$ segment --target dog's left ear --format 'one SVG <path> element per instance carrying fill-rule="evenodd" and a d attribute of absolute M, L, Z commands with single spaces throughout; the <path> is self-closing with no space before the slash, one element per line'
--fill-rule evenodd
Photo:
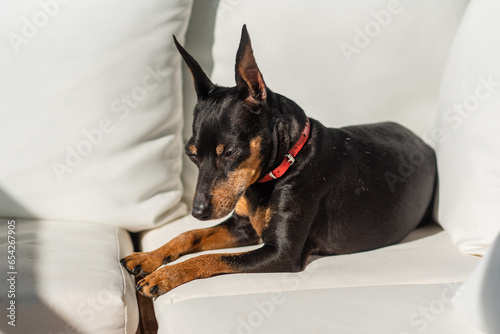
<path fill-rule="evenodd" d="M 195 59 L 179 44 L 175 36 L 172 37 L 176 46 L 182 57 L 190 70 L 193 77 L 194 85 L 199 100 L 207 97 L 210 92 L 214 87 L 214 85 L 206 75 L 201 67 Z"/>
<path fill-rule="evenodd" d="M 240 93 L 240 96 L 247 101 L 253 104 L 259 104 L 267 99 L 266 87 L 262 75 L 257 65 L 254 57 L 250 38 L 245 24 L 243 25 L 240 43 L 236 58 L 235 73 L 237 88 Z"/>

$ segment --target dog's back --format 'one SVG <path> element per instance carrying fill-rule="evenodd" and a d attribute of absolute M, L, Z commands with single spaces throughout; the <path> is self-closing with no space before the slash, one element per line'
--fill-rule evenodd
<path fill-rule="evenodd" d="M 434 151 L 419 138 L 409 130 L 395 123 L 381 123 L 346 127 L 337 129 L 324 128 L 319 122 L 314 121 L 314 132 L 322 133 L 311 137 L 322 138 L 316 140 L 316 150 L 320 152 L 315 165 L 326 167 L 324 183 L 328 189 L 322 201 L 324 209 L 320 210 L 310 231 L 311 237 L 321 241 L 318 253 L 327 254 L 339 254 L 356 252 L 386 246 L 400 241 L 426 218 L 432 204 L 436 178 L 436 163 Z"/>

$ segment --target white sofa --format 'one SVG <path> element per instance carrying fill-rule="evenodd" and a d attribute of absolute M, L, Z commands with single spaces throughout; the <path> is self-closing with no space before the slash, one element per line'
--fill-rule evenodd
<path fill-rule="evenodd" d="M 195 95 L 191 79 L 173 45 L 171 35 L 175 34 L 218 85 L 234 86 L 234 59 L 242 24 L 247 23 L 257 62 L 270 88 L 296 101 L 309 115 L 332 127 L 389 120 L 400 122 L 425 138 L 437 150 L 441 184 L 437 217 L 444 229 L 435 223 L 419 228 L 398 245 L 358 254 L 312 258 L 302 273 L 225 275 L 191 282 L 170 291 L 153 302 L 159 333 L 339 333 L 452 334 L 500 333 L 497 315 L 500 311 L 499 272 L 499 240 L 489 249 L 500 229 L 500 212 L 497 203 L 500 198 L 500 140 L 494 129 L 499 103 L 497 88 L 499 43 L 492 37 L 499 9 L 494 0 L 398 1 L 269 1 L 219 0 L 120 1 L 4 0 L 0 7 L 0 69 L 0 112 L 2 116 L 0 182 L 0 301 L 3 311 L 0 329 L 2 333 L 148 333 L 156 325 L 143 323 L 153 315 L 140 313 L 133 278 L 120 265 L 118 260 L 135 249 L 129 231 L 134 232 L 135 248 L 147 251 L 160 246 L 183 231 L 215 224 L 197 221 L 187 214 L 196 179 L 196 167 L 182 156 L 182 145 L 189 137 Z M 462 103 L 467 113 L 457 113 L 451 106 Z M 488 189 L 482 194 L 477 184 Z"/>

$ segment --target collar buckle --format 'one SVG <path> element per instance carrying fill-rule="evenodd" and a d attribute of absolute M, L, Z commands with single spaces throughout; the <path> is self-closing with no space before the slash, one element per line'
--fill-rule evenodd
<path fill-rule="evenodd" d="M 288 154 L 285 155 L 285 156 L 288 160 L 288 161 L 290 164 L 290 166 L 294 164 L 295 163 L 295 159 L 292 155 L 288 153 Z"/>

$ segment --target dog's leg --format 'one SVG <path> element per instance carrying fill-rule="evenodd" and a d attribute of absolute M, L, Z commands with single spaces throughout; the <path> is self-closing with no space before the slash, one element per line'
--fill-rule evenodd
<path fill-rule="evenodd" d="M 308 235 L 309 230 L 314 218 L 312 212 L 316 212 L 319 204 L 311 205 L 300 197 L 290 197 L 291 201 L 283 203 L 279 211 L 275 212 L 261 236 L 264 243 L 262 247 L 252 251 L 240 253 L 207 254 L 192 258 L 182 262 L 162 267 L 138 282 L 137 289 L 140 293 L 148 297 L 157 297 L 180 285 L 199 278 L 206 278 L 220 274 L 241 273 L 288 272 L 296 272 L 302 270 L 301 265 L 306 262 L 302 259 L 304 246 Z M 302 209 L 300 214 L 289 214 L 298 208 Z M 283 237 L 283 233 L 288 233 L 287 237 Z M 257 222 L 256 226 L 262 225 Z"/>
<path fill-rule="evenodd" d="M 190 253 L 206 250 L 234 247 L 256 244 L 260 239 L 247 218 L 233 214 L 230 218 L 218 225 L 208 228 L 194 230 L 183 233 L 163 246 L 151 252 L 136 252 L 120 260 L 123 265 L 131 274 L 145 276 L 151 273 L 159 267 L 169 262 L 176 260 L 180 256 Z"/>
<path fill-rule="evenodd" d="M 137 285 L 137 290 L 145 296 L 153 298 L 163 294 L 180 285 L 193 280 L 201 278 L 207 278 L 215 275 L 233 273 L 266 272 L 294 272 L 300 270 L 300 265 L 296 263 L 288 256 L 287 252 L 278 251 L 277 247 L 266 244 L 262 247 L 252 251 L 241 253 L 208 254 L 189 259 L 180 263 L 166 266 L 159 269 L 152 274 L 139 281 Z"/>

